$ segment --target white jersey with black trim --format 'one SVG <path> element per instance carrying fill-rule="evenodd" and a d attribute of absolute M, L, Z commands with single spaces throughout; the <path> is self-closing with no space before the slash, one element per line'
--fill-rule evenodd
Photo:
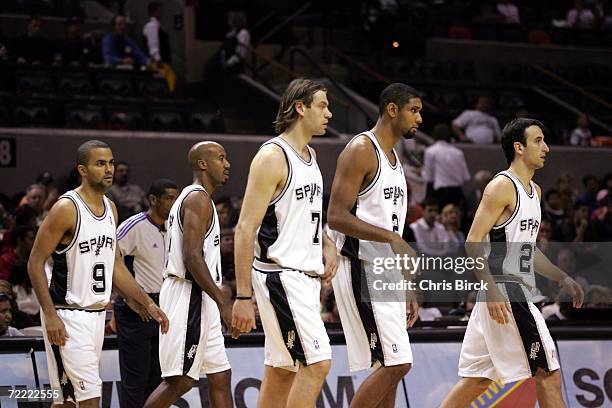
<path fill-rule="evenodd" d="M 534 181 L 530 181 L 530 191 L 528 191 L 518 178 L 509 171 L 502 171 L 494 177 L 507 177 L 513 184 L 516 196 L 516 206 L 510 218 L 501 224 L 494 226 L 489 233 L 491 249 L 488 259 L 491 275 L 512 275 L 518 277 L 529 286 L 535 287 L 534 262 L 534 252 L 536 248 L 536 239 L 538 234 L 541 218 L 541 206 Z"/>
<path fill-rule="evenodd" d="M 401 236 L 404 228 L 408 203 L 407 196 L 407 185 L 403 170 L 397 154 L 393 149 L 396 164 L 392 164 L 378 142 L 373 132 L 367 131 L 352 138 L 364 136 L 370 140 L 374 147 L 377 160 L 377 171 L 371 182 L 359 192 L 354 206 L 351 212 L 359 219 L 370 224 L 396 233 Z M 374 258 L 381 257 L 394 256 L 388 243 L 384 243 L 361 240 L 346 236 L 334 230 L 332 235 L 342 255 L 357 259 L 373 262 Z"/>
<path fill-rule="evenodd" d="M 184 201 L 191 192 L 200 191 L 208 194 L 202 186 L 197 184 L 193 184 L 184 188 L 172 207 L 167 221 L 166 227 L 168 240 L 166 246 L 167 250 L 166 263 L 163 275 L 165 279 L 170 276 L 193 281 L 191 273 L 186 269 L 183 258 L 183 226 L 180 215 Z M 210 272 L 213 279 L 218 286 L 222 284 L 221 269 L 220 238 L 220 231 L 219 222 L 215 206 L 211 199 L 213 213 L 210 225 L 206 232 L 203 247 L 204 260 Z"/>
<path fill-rule="evenodd" d="M 270 202 L 261 225 L 257 233 L 254 245 L 255 249 L 254 269 L 265 272 L 272 272 L 284 269 L 293 269 L 312 275 L 323 275 L 322 252 L 322 203 L 323 187 L 322 176 L 312 149 L 307 145 L 310 156 L 308 161 L 304 160 L 295 149 L 280 137 L 275 137 L 261 146 L 272 144 L 282 148 L 288 167 L 288 173 L 285 185 L 280 194 Z"/>
<path fill-rule="evenodd" d="M 49 290 L 56 308 L 92 310 L 103 310 L 110 299 L 115 258 L 116 242 L 116 223 L 110 201 L 107 197 L 103 197 L 104 211 L 102 215 L 98 217 L 91 210 L 80 195 L 72 189 L 58 199 L 69 199 L 74 204 L 77 214 L 77 219 L 73 238 L 68 245 L 59 244 L 45 265 L 46 274 L 49 282 Z"/>

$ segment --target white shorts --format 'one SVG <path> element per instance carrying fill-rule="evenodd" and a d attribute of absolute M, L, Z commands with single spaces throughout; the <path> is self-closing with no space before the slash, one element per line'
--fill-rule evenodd
<path fill-rule="evenodd" d="M 169 330 L 165 335 L 160 333 L 159 344 L 159 351 L 160 365 L 163 378 L 175 376 L 188 376 L 195 380 L 200 379 L 200 373 L 212 374 L 231 369 L 225 350 L 219 311 L 214 301 L 193 282 L 175 277 L 169 277 L 164 280 L 160 293 L 160 307 L 169 319 Z"/>
<path fill-rule="evenodd" d="M 374 276 L 371 263 L 340 256 L 338 271 L 332 282 L 336 301 L 346 341 L 349 359 L 349 366 L 351 371 L 357 371 L 367 369 L 378 365 L 389 366 L 412 363 L 413 359 L 407 328 L 406 307 L 405 301 L 372 301 L 364 289 L 371 286 L 364 284 L 367 275 Z"/>
<path fill-rule="evenodd" d="M 45 326 L 44 313 L 41 313 L 41 319 L 51 387 L 60 389 L 60 396 L 54 401 L 59 403 L 70 401 L 78 402 L 100 397 L 102 384 L 99 369 L 100 357 L 104 339 L 105 311 L 93 312 L 78 310 L 58 309 L 57 314 L 64 324 L 68 337 L 64 346 L 56 346 L 49 343 Z"/>
<path fill-rule="evenodd" d="M 549 372 L 560 368 L 554 343 L 540 311 L 530 302 L 511 302 L 512 312 L 510 323 L 503 325 L 496 322 L 489 316 L 486 301 L 477 301 L 471 314 L 466 331 L 462 346 L 459 363 L 459 376 L 485 378 L 501 382 L 505 384 L 532 377 L 539 367 Z M 520 286 L 514 284 L 505 284 L 507 289 L 515 291 L 513 296 L 519 296 L 518 292 L 510 288 L 511 285 L 521 291 Z"/>
<path fill-rule="evenodd" d="M 253 285 L 259 312 L 265 335 L 265 365 L 284 368 L 293 371 L 298 369 L 298 362 L 305 366 L 331 359 L 331 348 L 329 340 L 320 312 L 320 291 L 321 285 L 319 277 L 312 277 L 296 270 L 284 270 L 280 272 L 263 273 L 253 270 L 252 275 Z"/>

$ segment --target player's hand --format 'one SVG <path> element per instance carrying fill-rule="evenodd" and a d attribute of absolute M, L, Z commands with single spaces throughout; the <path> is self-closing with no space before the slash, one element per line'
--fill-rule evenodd
<path fill-rule="evenodd" d="M 396 234 L 393 234 L 397 237 L 392 241 L 390 243 L 391 248 L 395 254 L 403 258 L 405 256 L 412 257 L 416 257 L 416 253 L 412 247 L 400 236 Z M 413 275 L 419 271 L 413 270 L 407 270 L 403 272 Z"/>
<path fill-rule="evenodd" d="M 63 322 L 55 310 L 53 310 L 44 316 L 45 324 L 48 339 L 51 345 L 64 346 L 67 338 L 69 337 L 67 333 Z"/>
<path fill-rule="evenodd" d="M 325 282 L 330 282 L 336 274 L 338 269 L 338 262 L 337 249 L 334 243 L 329 243 L 328 245 L 324 245 L 323 249 L 323 253 L 324 273 L 321 277 L 321 280 Z"/>
<path fill-rule="evenodd" d="M 163 311 L 153 302 L 152 302 L 147 305 L 146 310 L 151 317 L 159 323 L 161 332 L 163 334 L 167 334 L 169 326 L 169 321 L 167 317 Z"/>
<path fill-rule="evenodd" d="M 143 322 L 147 322 L 151 320 L 152 317 L 144 306 L 130 298 L 124 298 L 125 302 L 134 312 L 138 314 Z"/>
<path fill-rule="evenodd" d="M 230 332 L 232 338 L 237 339 L 240 335 L 240 331 L 236 328 L 232 326 L 232 309 L 231 304 L 225 303 L 219 306 L 220 315 L 226 330 Z"/>
<path fill-rule="evenodd" d="M 573 308 L 579 308 L 582 306 L 584 298 L 584 293 L 583 289 L 580 284 L 578 284 L 575 280 L 568 276 L 559 282 L 560 288 L 571 296 L 573 300 Z"/>
<path fill-rule="evenodd" d="M 249 299 L 242 300 L 236 300 L 233 306 L 231 318 L 231 327 L 237 329 L 241 333 L 247 333 L 252 330 L 256 329 L 256 325 L 254 307 L 252 301 Z"/>
<path fill-rule="evenodd" d="M 490 317 L 495 321 L 500 324 L 506 324 L 510 322 L 510 317 L 512 313 L 511 308 L 509 302 L 505 301 L 498 302 L 496 301 L 487 301 L 487 307 Z"/>
<path fill-rule="evenodd" d="M 407 328 L 411 328 L 416 322 L 419 316 L 418 313 L 419 309 L 419 305 L 417 301 L 412 294 L 407 294 L 408 298 L 406 300 L 407 323 Z"/>

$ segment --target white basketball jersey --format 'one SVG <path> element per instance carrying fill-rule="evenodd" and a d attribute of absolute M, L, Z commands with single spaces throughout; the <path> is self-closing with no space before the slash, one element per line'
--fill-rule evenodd
<path fill-rule="evenodd" d="M 167 250 L 166 263 L 164 270 L 164 278 L 171 276 L 193 281 L 192 275 L 186 268 L 183 259 L 183 224 L 180 216 L 183 203 L 186 198 L 191 192 L 198 191 L 207 192 L 201 185 L 193 184 L 184 188 L 172 207 L 166 225 L 168 241 L 166 246 Z M 222 281 L 221 274 L 220 231 L 218 217 L 214 203 L 211 199 L 213 213 L 211 224 L 206 232 L 203 247 L 204 260 L 211 274 L 212 278 L 219 287 Z"/>
<path fill-rule="evenodd" d="M 514 186 L 516 195 L 516 206 L 510 218 L 502 224 L 494 226 L 489 233 L 491 245 L 491 251 L 488 259 L 491 275 L 513 275 L 519 277 L 530 286 L 535 287 L 535 278 L 533 264 L 535 245 L 541 219 L 541 206 L 534 182 L 530 181 L 530 191 L 527 190 L 517 177 L 508 171 L 502 171 L 494 177 L 506 177 L 511 180 Z"/>
<path fill-rule="evenodd" d="M 391 164 L 378 142 L 375 136 L 370 130 L 353 138 L 364 136 L 370 140 L 374 147 L 378 164 L 375 176 L 369 184 L 359 192 L 354 206 L 351 212 L 359 219 L 372 225 L 395 232 L 401 236 L 404 228 L 408 203 L 407 198 L 407 185 L 403 170 L 397 154 L 394 149 L 395 164 Z M 393 256 L 390 245 L 386 243 L 359 240 L 334 231 L 333 236 L 342 255 L 371 262 L 377 257 Z"/>
<path fill-rule="evenodd" d="M 255 252 L 254 269 L 266 272 L 280 271 L 284 268 L 292 269 L 315 275 L 323 275 L 322 252 L 322 236 L 321 225 L 323 185 L 321 173 L 314 156 L 313 150 L 307 145 L 310 156 L 310 160 L 306 162 L 294 148 L 281 138 L 277 137 L 262 145 L 275 144 L 282 149 L 288 165 L 288 174 L 286 183 L 280 194 L 269 205 L 255 240 Z"/>
<path fill-rule="evenodd" d="M 59 244 L 45 266 L 51 296 L 56 308 L 63 308 L 93 310 L 103 310 L 110 299 L 115 258 L 116 240 L 116 226 L 111 204 L 108 198 L 103 197 L 104 213 L 99 217 L 95 215 L 76 191 L 70 190 L 59 198 L 68 199 L 75 205 L 77 212 L 77 220 L 73 238 L 68 245 Z"/>

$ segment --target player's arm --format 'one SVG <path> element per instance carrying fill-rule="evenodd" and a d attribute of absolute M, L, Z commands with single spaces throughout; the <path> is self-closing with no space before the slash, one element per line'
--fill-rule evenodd
<path fill-rule="evenodd" d="M 235 232 L 235 247 L 234 251 L 237 297 L 241 298 L 234 303 L 232 325 L 241 332 L 247 332 L 256 328 L 254 310 L 251 300 L 252 290 L 251 274 L 254 255 L 254 242 L 256 233 L 261 224 L 268 206 L 279 186 L 286 180 L 288 171 L 286 160 L 283 152 L 278 147 L 271 145 L 262 148 L 256 155 L 251 164 L 241 211 Z"/>
<path fill-rule="evenodd" d="M 377 170 L 377 161 L 374 149 L 369 139 L 365 137 L 360 137 L 351 142 L 342 152 L 337 161 L 337 166 L 333 182 L 327 216 L 330 228 L 349 236 L 362 240 L 391 243 L 401 237 L 396 233 L 370 224 L 361 220 L 351 213 L 357 199 L 358 193 L 365 182 L 372 179 Z"/>
<path fill-rule="evenodd" d="M 390 243 L 394 251 L 401 255 L 406 254 L 410 256 L 416 256 L 416 252 L 405 242 L 399 234 L 373 225 L 361 220 L 351 213 L 357 199 L 357 195 L 364 184 L 372 179 L 377 169 L 377 162 L 375 152 L 371 142 L 365 136 L 356 139 L 347 146 L 339 156 L 331 193 L 327 216 L 330 228 L 352 237 L 363 240 Z"/>
<path fill-rule="evenodd" d="M 485 189 L 484 193 L 466 240 L 466 253 L 473 259 L 485 259 L 485 253 L 483 243 L 487 235 L 501 216 L 506 208 L 512 206 L 515 199 L 514 187 L 511 181 L 504 177 L 498 177 L 489 183 Z M 509 322 L 510 307 L 501 294 L 490 272 L 487 262 L 480 262 L 475 264 L 483 267 L 475 269 L 475 276 L 481 281 L 486 283 L 487 306 L 491 318 L 502 325 Z"/>
<path fill-rule="evenodd" d="M 128 270 L 123 261 L 120 248 L 116 248 L 113 273 L 113 287 L 121 293 L 129 303 L 133 301 L 141 305 L 144 310 L 160 324 L 160 329 L 163 334 L 167 333 L 169 323 L 165 314 L 142 289 Z M 114 216 L 116 221 L 118 218 L 117 210 L 115 204 L 111 201 Z"/>
<path fill-rule="evenodd" d="M 65 236 L 70 236 L 75 233 L 73 229 L 76 224 L 77 213 L 74 204 L 68 199 L 60 199 L 51 209 L 39 229 L 28 262 L 28 273 L 35 293 L 44 315 L 45 325 L 49 342 L 53 345 L 64 346 L 67 334 L 63 323 L 57 314 L 48 289 L 48 282 L 44 268 L 44 264 Z"/>

